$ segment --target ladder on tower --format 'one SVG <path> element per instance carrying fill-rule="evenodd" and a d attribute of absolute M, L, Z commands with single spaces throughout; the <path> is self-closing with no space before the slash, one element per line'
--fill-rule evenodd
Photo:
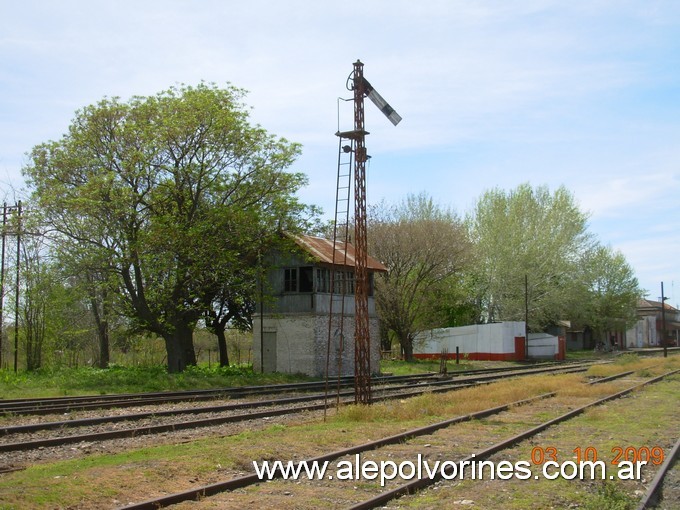
<path fill-rule="evenodd" d="M 324 409 L 324 418 L 327 409 L 328 389 L 328 384 L 330 372 L 331 354 L 334 350 L 337 357 L 337 378 L 336 407 L 339 406 L 340 385 L 342 374 L 342 363 L 344 347 L 345 303 L 351 281 L 347 270 L 347 252 L 350 232 L 349 217 L 351 202 L 352 177 L 354 146 L 354 142 L 350 139 L 344 137 L 338 131 L 339 142 L 335 207 L 332 238 L 332 266 L 330 272 L 329 290 L 330 294 L 326 366 L 326 405 Z"/>

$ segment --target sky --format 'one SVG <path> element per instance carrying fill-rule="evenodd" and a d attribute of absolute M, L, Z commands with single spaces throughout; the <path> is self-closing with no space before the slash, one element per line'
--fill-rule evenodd
<path fill-rule="evenodd" d="M 306 173 L 309 183 L 298 195 L 305 203 L 319 205 L 332 219 L 338 156 L 337 131 L 351 129 L 353 120 L 346 82 L 356 60 L 364 62 L 364 76 L 404 119 L 394 127 L 370 102 L 366 101 L 366 145 L 371 158 L 367 170 L 368 203 L 398 203 L 412 193 L 425 192 L 439 204 L 464 216 L 486 190 L 497 188 L 509 191 L 524 183 L 571 190 L 580 209 L 589 214 L 589 229 L 601 242 L 623 253 L 651 300 L 660 298 L 662 281 L 670 304 L 680 305 L 680 2 L 673 0 L 419 0 L 374 0 L 331 2 L 320 0 L 59 0 L 0 0 L 0 193 L 9 202 L 26 195 L 21 169 L 34 145 L 62 137 L 77 111 L 104 98 L 154 95 L 173 86 L 204 82 L 245 88 L 252 121 L 274 134 L 303 145 L 303 152 L 291 169 Z"/>

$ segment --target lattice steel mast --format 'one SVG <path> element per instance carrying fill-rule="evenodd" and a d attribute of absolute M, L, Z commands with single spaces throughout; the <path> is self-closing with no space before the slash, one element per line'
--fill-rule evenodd
<path fill-rule="evenodd" d="M 355 142 L 355 240 L 355 333 L 355 403 L 367 404 L 371 403 L 370 337 L 368 309 L 368 291 L 366 218 L 367 214 L 366 201 L 366 180 L 365 176 L 366 156 L 364 121 L 364 100 L 365 90 L 363 74 L 363 64 L 358 60 L 354 65 L 354 130 L 357 136 Z"/>
<path fill-rule="evenodd" d="M 371 389 L 370 336 L 368 307 L 369 281 L 367 267 L 367 241 L 366 168 L 367 154 L 365 144 L 365 129 L 364 106 L 364 97 L 367 96 L 387 117 L 396 126 L 401 118 L 377 92 L 363 76 L 363 63 L 358 60 L 354 64 L 352 79 L 352 88 L 354 95 L 354 127 L 352 131 L 335 133 L 339 137 L 352 140 L 354 159 L 355 235 L 354 241 L 355 251 L 355 371 L 355 403 L 371 404 Z"/>

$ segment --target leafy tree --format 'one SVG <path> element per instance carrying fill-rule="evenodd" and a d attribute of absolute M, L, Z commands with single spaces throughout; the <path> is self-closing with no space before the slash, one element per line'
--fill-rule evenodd
<path fill-rule="evenodd" d="M 605 342 L 609 332 L 620 332 L 625 331 L 635 323 L 637 303 L 643 294 L 633 270 L 627 262 L 622 253 L 613 250 L 607 246 L 597 245 L 585 253 L 579 266 L 578 279 L 582 289 L 582 293 L 579 297 L 579 306 L 574 307 L 573 322 L 581 327 L 588 326 Z"/>
<path fill-rule="evenodd" d="M 117 295 L 117 305 L 136 329 L 161 336 L 165 342 L 169 371 L 179 371 L 196 362 L 192 333 L 197 322 L 211 309 L 224 284 L 233 281 L 252 259 L 242 256 L 244 247 L 255 237 L 270 239 L 270 232 L 254 232 L 256 226 L 272 228 L 274 224 L 261 218 L 277 215 L 276 227 L 293 229 L 305 209 L 293 195 L 306 181 L 302 174 L 285 172 L 300 152 L 300 146 L 269 134 L 262 127 L 250 125 L 240 89 L 204 85 L 175 87 L 151 97 L 135 97 L 125 103 L 114 97 L 78 111 L 64 138 L 36 146 L 24 171 L 35 198 L 64 251 L 100 275 L 103 287 Z"/>
<path fill-rule="evenodd" d="M 528 297 L 529 328 L 540 330 L 565 318 L 568 313 L 568 305 L 578 291 L 574 279 L 580 259 L 593 241 L 587 231 L 587 215 L 580 211 L 571 193 L 562 186 L 553 192 L 543 186 L 534 189 L 528 184 L 524 184 L 509 192 L 494 189 L 484 193 L 466 220 L 470 236 L 475 246 L 474 265 L 469 279 L 473 283 L 476 300 L 485 322 L 508 320 L 524 320 L 526 315 L 526 300 Z"/>
<path fill-rule="evenodd" d="M 462 270 L 468 262 L 470 247 L 463 225 L 451 211 L 441 209 L 425 194 L 408 196 L 402 203 L 392 206 L 382 203 L 372 209 L 369 215 L 368 234 L 371 254 L 387 266 L 388 273 L 378 276 L 376 283 L 376 304 L 383 326 L 398 338 L 406 360 L 413 361 L 413 339 L 418 332 L 443 325 L 447 322 L 447 312 L 445 304 L 450 296 L 451 289 L 456 287 Z"/>
<path fill-rule="evenodd" d="M 54 284 L 54 273 L 41 255 L 40 250 L 40 243 L 34 238 L 28 238 L 21 244 L 21 260 L 23 289 L 19 312 L 20 320 L 20 328 L 23 338 L 27 370 L 35 370 L 41 368 L 43 361 L 43 350 L 45 343 L 45 327 L 47 303 L 51 288 Z"/>

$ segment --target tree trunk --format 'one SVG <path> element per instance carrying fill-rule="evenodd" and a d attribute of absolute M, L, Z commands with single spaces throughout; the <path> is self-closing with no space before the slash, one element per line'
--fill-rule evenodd
<path fill-rule="evenodd" d="M 401 339 L 401 343 L 404 355 L 405 361 L 410 362 L 414 362 L 413 349 L 413 342 L 409 335 Z"/>
<path fill-rule="evenodd" d="M 108 367 L 110 360 L 109 333 L 108 322 L 103 320 L 98 326 L 99 348 L 99 358 L 98 367 L 103 369 Z"/>
<path fill-rule="evenodd" d="M 206 317 L 206 323 L 211 331 L 216 335 L 218 343 L 220 359 L 220 367 L 229 367 L 229 361 L 225 331 L 227 325 L 233 316 L 233 315 L 230 311 L 225 315 L 218 314 L 214 311 L 209 311 Z"/>
<path fill-rule="evenodd" d="M 219 350 L 220 360 L 220 367 L 229 367 L 229 359 L 228 355 L 226 337 L 224 328 L 219 326 L 215 328 L 215 334 L 217 337 Z"/>
<path fill-rule="evenodd" d="M 109 332 L 107 316 L 108 316 L 106 305 L 106 296 L 104 295 L 101 299 L 101 314 L 99 307 L 100 305 L 94 292 L 91 292 L 90 299 L 91 303 L 91 307 L 97 328 L 99 344 L 99 354 L 98 367 L 103 369 L 108 367 L 110 360 Z"/>
<path fill-rule="evenodd" d="M 166 347 L 168 363 L 168 373 L 178 373 L 184 371 L 188 365 L 196 365 L 196 359 L 193 341 L 193 329 L 189 324 L 183 323 L 176 324 L 173 331 L 163 335 Z"/>
<path fill-rule="evenodd" d="M 167 356 L 167 367 L 169 373 L 177 373 L 181 372 L 186 368 L 186 364 L 183 358 L 178 339 L 173 333 L 163 335 Z"/>

